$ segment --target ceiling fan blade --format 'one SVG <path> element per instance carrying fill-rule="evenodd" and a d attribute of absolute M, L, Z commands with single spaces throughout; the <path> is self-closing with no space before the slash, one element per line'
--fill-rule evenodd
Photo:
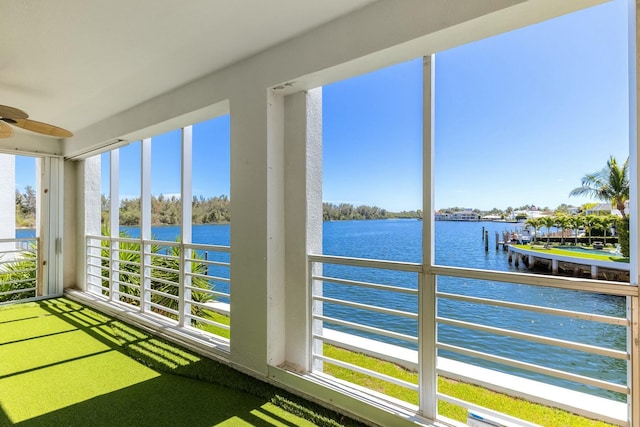
<path fill-rule="evenodd" d="M 13 135 L 13 131 L 9 125 L 8 125 L 4 122 L 0 120 L 0 138 L 8 138 L 12 136 Z"/>
<path fill-rule="evenodd" d="M 65 129 L 52 125 L 28 119 L 17 119 L 13 125 L 30 131 L 50 136 L 61 138 L 72 137 L 73 133 Z"/>
<path fill-rule="evenodd" d="M 27 113 L 19 109 L 12 107 L 8 106 L 0 105 L 0 117 L 4 118 L 15 119 L 26 119 L 29 117 Z"/>

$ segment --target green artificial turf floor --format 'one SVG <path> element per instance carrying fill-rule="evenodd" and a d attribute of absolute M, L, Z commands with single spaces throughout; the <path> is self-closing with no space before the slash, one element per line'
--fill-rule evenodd
<path fill-rule="evenodd" d="M 286 400 L 291 396 L 283 397 L 275 388 L 243 375 L 223 365 L 201 357 L 67 299 L 50 300 L 0 307 L 0 426 L 291 426 L 316 425 L 315 415 L 326 425 L 342 425 L 342 423 L 307 409 L 298 402 Z M 314 424 L 293 414 L 302 414 Z"/>

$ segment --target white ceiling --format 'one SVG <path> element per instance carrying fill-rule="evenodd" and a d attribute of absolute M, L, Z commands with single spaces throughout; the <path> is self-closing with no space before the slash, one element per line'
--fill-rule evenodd
<path fill-rule="evenodd" d="M 240 60 L 372 2 L 373 0 L 113 0 L 0 0 L 0 105 L 9 105 L 25 110 L 32 119 L 54 124 L 75 132 L 154 97 Z"/>

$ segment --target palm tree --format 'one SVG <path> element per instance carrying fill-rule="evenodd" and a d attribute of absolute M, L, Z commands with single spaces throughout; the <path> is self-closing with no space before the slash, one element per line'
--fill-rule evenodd
<path fill-rule="evenodd" d="M 581 182 L 581 186 L 574 189 L 570 192 L 569 196 L 589 196 L 600 200 L 609 202 L 620 211 L 623 218 L 626 218 L 625 209 L 625 203 L 629 198 L 630 192 L 628 158 L 621 167 L 618 164 L 615 157 L 611 156 L 607 162 L 607 166 L 600 171 L 588 174 L 583 177 Z"/>
<path fill-rule="evenodd" d="M 600 217 L 598 215 L 590 214 L 585 217 L 585 221 L 584 223 L 586 230 L 587 228 L 588 236 L 588 245 L 591 246 L 592 244 L 592 230 L 595 229 L 600 229 L 601 225 Z"/>
<path fill-rule="evenodd" d="M 564 245 L 564 231 L 572 225 L 572 218 L 564 214 L 559 214 L 555 216 L 555 223 L 561 231 L 561 245 Z"/>
<path fill-rule="evenodd" d="M 603 229 L 604 243 L 606 246 L 607 242 L 607 233 L 616 222 L 618 218 L 616 215 L 606 215 L 600 217 L 601 228 Z"/>
<path fill-rule="evenodd" d="M 573 228 L 575 240 L 573 245 L 577 246 L 578 240 L 578 234 L 579 228 L 585 225 L 585 217 L 582 215 L 575 215 L 571 217 L 570 216 L 571 223 L 571 227 Z"/>
<path fill-rule="evenodd" d="M 542 224 L 541 222 L 541 218 L 530 218 L 525 221 L 526 226 L 531 226 L 533 229 L 533 237 L 532 244 L 535 244 L 536 240 L 537 234 L 536 232 L 538 228 L 540 228 Z"/>
<path fill-rule="evenodd" d="M 547 216 L 545 217 L 540 218 L 540 225 L 544 225 L 546 228 L 547 241 L 546 243 L 547 247 L 550 243 L 550 239 L 551 227 L 555 226 L 556 224 L 556 219 L 551 216 Z"/>

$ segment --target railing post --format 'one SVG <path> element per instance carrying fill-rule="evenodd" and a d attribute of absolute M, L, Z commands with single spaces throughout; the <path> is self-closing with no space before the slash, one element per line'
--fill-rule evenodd
<path fill-rule="evenodd" d="M 627 315 L 630 322 L 627 343 L 627 350 L 629 354 L 628 369 L 627 368 L 628 384 L 630 389 L 628 407 L 629 411 L 628 418 L 630 427 L 640 427 L 640 354 L 639 347 L 640 331 L 638 319 L 639 314 L 639 304 L 638 306 L 639 297 L 635 296 L 631 297 L 627 297 Z"/>
<path fill-rule="evenodd" d="M 140 279 L 140 309 L 143 313 L 150 311 L 150 307 L 149 303 L 151 300 L 151 295 L 149 291 L 151 287 L 151 271 L 152 267 L 151 244 L 145 240 L 141 240 L 140 248 L 141 252 Z"/>
<path fill-rule="evenodd" d="M 191 325 L 191 304 L 189 303 L 191 300 L 191 289 L 189 289 L 192 283 L 192 278 L 190 274 L 192 271 L 192 262 L 187 260 L 192 257 L 193 249 L 187 249 L 184 244 L 180 244 L 180 267 L 179 290 L 179 326 L 187 326 Z"/>
<path fill-rule="evenodd" d="M 119 281 L 119 273 L 116 271 L 119 270 L 119 242 L 115 241 L 111 238 L 108 239 L 109 255 L 110 259 L 109 266 L 109 301 L 119 301 L 119 286 L 117 282 Z"/>
<path fill-rule="evenodd" d="M 419 361 L 420 407 L 424 416 L 429 419 L 435 419 L 437 416 L 437 382 L 436 361 L 437 355 L 436 344 L 437 340 L 436 319 L 436 275 L 428 273 L 419 273 L 419 289 Z"/>
<path fill-rule="evenodd" d="M 314 319 L 315 314 L 321 316 L 323 312 L 322 302 L 314 299 L 315 296 L 322 296 L 322 283 L 317 283 L 312 277 L 317 274 L 322 267 L 321 264 L 308 260 L 308 270 L 309 302 L 311 306 L 309 311 L 311 318 L 309 323 L 311 330 L 309 335 L 310 339 L 310 345 L 311 349 L 310 356 L 311 357 L 310 364 L 312 372 L 323 372 L 323 361 L 315 359 L 314 355 L 323 355 L 323 342 L 314 339 L 314 335 L 322 335 L 323 331 L 323 322 Z"/>

